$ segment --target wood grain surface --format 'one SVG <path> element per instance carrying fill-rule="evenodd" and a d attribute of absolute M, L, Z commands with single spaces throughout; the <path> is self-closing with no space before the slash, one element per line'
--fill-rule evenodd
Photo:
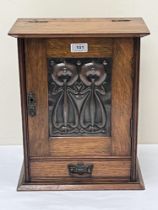
<path fill-rule="evenodd" d="M 35 38 L 44 37 L 69 37 L 79 37 L 83 36 L 92 37 L 129 37 L 138 37 L 147 35 L 150 33 L 142 18 L 81 18 L 71 19 L 73 18 L 55 19 L 47 19 L 41 18 L 43 19 L 17 19 L 17 20 L 9 32 L 9 35 L 16 37 L 37 37 Z"/>
<path fill-rule="evenodd" d="M 137 181 L 126 181 L 122 180 L 114 181 L 115 180 L 107 181 L 109 180 L 102 182 L 104 183 L 98 183 L 97 181 L 93 183 L 80 183 L 70 184 L 58 183 L 51 181 L 51 183 L 40 180 L 40 182 L 33 182 L 31 183 L 25 182 L 24 166 L 22 168 L 17 189 L 19 191 L 51 191 L 74 190 L 144 190 L 144 183 L 142 177 L 142 176 L 138 162 L 137 164 L 137 170 L 136 168 L 137 174 Z"/>
<path fill-rule="evenodd" d="M 49 152 L 48 145 L 49 147 L 48 140 L 48 113 L 47 109 L 48 105 L 48 101 L 47 78 L 47 68 L 46 49 L 43 40 L 39 39 L 26 39 L 25 42 L 26 47 L 25 49 L 26 65 L 26 69 L 27 73 L 26 75 L 27 93 L 32 92 L 35 94 L 36 98 L 36 105 L 37 113 L 35 117 L 28 116 L 29 139 L 28 144 L 29 144 L 30 156 L 35 155 L 39 155 L 43 156 L 48 155 L 48 150 Z"/>
<path fill-rule="evenodd" d="M 132 70 L 133 48 L 133 39 L 131 38 L 118 38 L 114 40 L 113 53 L 113 58 L 112 81 L 112 154 L 115 155 L 130 155 L 131 149 L 130 123 L 131 116 L 132 112 L 132 77 L 131 77 L 133 69 Z"/>
<path fill-rule="evenodd" d="M 77 57 L 81 58 L 88 57 L 111 57 L 112 55 L 112 45 L 113 39 L 111 38 L 98 38 L 100 39 L 92 38 L 59 38 L 61 39 L 54 38 L 50 39 L 47 39 L 46 44 L 47 42 L 47 56 L 50 57 L 67 57 Z M 84 52 L 78 53 L 80 52 L 74 53 L 73 54 L 70 50 L 70 47 L 71 43 L 88 43 L 88 52 Z"/>
<path fill-rule="evenodd" d="M 129 179 L 130 177 L 130 170 L 131 164 L 129 160 L 125 160 L 123 159 L 119 160 L 115 160 L 97 159 L 92 158 L 88 160 L 81 159 L 79 160 L 75 160 L 75 158 L 72 160 L 59 160 L 51 161 L 53 160 L 37 161 L 31 161 L 31 177 L 35 179 L 36 178 L 40 178 L 51 179 L 59 177 L 70 177 L 72 182 L 74 179 L 69 174 L 68 168 L 68 164 L 76 164 L 79 162 L 81 162 L 85 164 L 93 164 L 92 178 L 95 177 L 114 177 L 114 179 L 116 179 L 120 177 L 125 177 Z M 82 179 L 86 179 L 81 175 L 80 178 Z"/>
<path fill-rule="evenodd" d="M 37 102 L 37 115 L 33 117 L 28 116 L 29 134 L 29 140 L 30 156 L 70 156 L 91 155 L 89 156 L 98 155 L 130 155 L 131 150 L 130 123 L 132 107 L 132 80 L 131 76 L 132 70 L 133 46 L 133 38 L 118 38 L 113 41 L 110 41 L 111 47 L 113 53 L 112 58 L 113 58 L 112 77 L 112 127 L 111 137 L 80 137 L 76 138 L 68 137 L 54 137 L 53 139 L 48 137 L 48 98 L 47 65 L 47 52 L 50 51 L 46 49 L 47 41 L 43 39 L 26 39 L 26 52 L 27 88 L 27 92 L 31 91 L 35 93 Z M 59 40 L 53 40 L 58 45 L 59 42 L 64 45 L 65 41 Z M 100 43 L 97 38 L 95 43 Z M 105 42 L 109 43 L 109 39 Z M 106 53 L 102 54 L 106 57 Z M 38 129 L 38 133 L 34 131 Z M 54 42 L 51 39 L 51 44 Z"/>
<path fill-rule="evenodd" d="M 18 38 L 20 76 L 23 124 L 24 152 L 25 157 L 24 162 L 24 166 L 25 172 L 22 172 L 22 176 L 18 190 L 73 190 L 108 189 L 143 189 L 144 187 L 139 167 L 136 161 L 137 153 L 137 134 L 138 112 L 138 93 L 139 75 L 140 37 L 149 34 L 149 31 L 141 18 L 132 18 L 124 19 L 112 18 L 106 19 L 103 18 L 99 19 L 18 19 L 9 34 Z M 48 66 L 47 62 L 49 57 L 75 58 L 94 57 L 112 57 L 112 95 L 111 118 L 111 135 L 107 137 L 102 136 L 62 137 L 49 137 L 48 130 Z M 89 163 L 94 165 L 92 176 L 87 178 L 81 176 L 81 178 L 71 177 L 68 170 L 68 164 L 76 164 L 80 162 L 87 164 Z M 36 95 L 36 116 L 32 117 L 28 115 L 27 108 L 27 93 L 32 92 Z M 72 53 L 70 50 L 70 43 L 84 43 L 88 43 L 89 51 L 86 53 Z"/>

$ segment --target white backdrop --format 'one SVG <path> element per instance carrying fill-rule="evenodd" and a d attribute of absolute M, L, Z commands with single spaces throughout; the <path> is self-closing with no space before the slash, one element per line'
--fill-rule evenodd
<path fill-rule="evenodd" d="M 11 37 L 7 36 L 8 31 L 16 19 L 16 18 L 29 17 L 37 18 L 38 17 L 143 17 L 147 24 L 151 32 L 151 35 L 142 39 L 141 56 L 140 92 L 139 137 L 139 143 L 158 143 L 158 125 L 157 121 L 158 117 L 158 72 L 157 68 L 158 52 L 158 2 L 155 0 L 146 1 L 142 0 L 121 0 L 117 1 L 111 0 L 80 0 L 76 1 L 72 0 L 47 0 L 43 1 L 35 0 L 0 0 L 0 144 L 17 144 L 22 143 L 21 118 L 20 109 L 19 81 L 18 78 L 18 68 L 16 44 L 16 39 Z"/>

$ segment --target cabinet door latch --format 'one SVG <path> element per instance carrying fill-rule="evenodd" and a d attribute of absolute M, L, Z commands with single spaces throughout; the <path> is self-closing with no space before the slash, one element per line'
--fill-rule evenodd
<path fill-rule="evenodd" d="M 32 117 L 34 117 L 36 114 L 36 98 L 34 93 L 33 92 L 29 92 L 27 95 L 27 103 L 28 115 Z"/>

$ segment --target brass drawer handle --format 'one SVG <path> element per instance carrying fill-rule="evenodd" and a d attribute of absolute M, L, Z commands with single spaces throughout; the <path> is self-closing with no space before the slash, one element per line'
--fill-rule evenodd
<path fill-rule="evenodd" d="M 86 164 L 82 163 L 78 163 L 76 164 L 68 164 L 68 168 L 69 174 L 71 177 L 88 177 L 92 176 L 93 166 L 93 164 Z"/>

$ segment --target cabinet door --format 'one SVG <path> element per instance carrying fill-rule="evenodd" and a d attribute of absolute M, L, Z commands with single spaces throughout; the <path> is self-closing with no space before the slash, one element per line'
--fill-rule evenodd
<path fill-rule="evenodd" d="M 43 165 L 43 161 L 46 168 L 53 171 L 50 176 L 55 176 L 55 171 L 60 171 L 62 167 L 61 175 L 65 173 L 67 162 L 60 162 L 63 160 L 73 160 L 76 165 L 80 162 L 87 164 L 87 160 L 94 160 L 95 170 L 96 176 L 100 176 L 105 173 L 104 164 L 107 164 L 109 168 L 107 177 L 130 177 L 130 171 L 131 142 L 130 133 L 130 123 L 132 108 L 132 76 L 133 38 L 61 38 L 57 39 L 53 39 L 26 39 L 25 46 L 26 80 L 28 97 L 30 96 L 34 98 L 35 106 L 35 113 L 31 114 L 32 103 L 30 106 L 30 113 L 28 112 L 28 123 L 29 137 L 28 141 L 29 147 L 29 155 L 31 160 L 32 176 L 36 178 L 38 171 L 42 171 Z M 88 47 L 88 52 L 71 52 L 71 43 L 87 43 Z M 43 170 L 43 178 L 47 176 L 47 170 Z M 114 162 L 106 162 L 110 158 Z M 29 103 L 31 99 L 28 98 L 28 110 L 29 108 Z M 99 163 L 99 159 L 105 162 Z M 119 161 L 124 159 L 124 163 Z"/>

